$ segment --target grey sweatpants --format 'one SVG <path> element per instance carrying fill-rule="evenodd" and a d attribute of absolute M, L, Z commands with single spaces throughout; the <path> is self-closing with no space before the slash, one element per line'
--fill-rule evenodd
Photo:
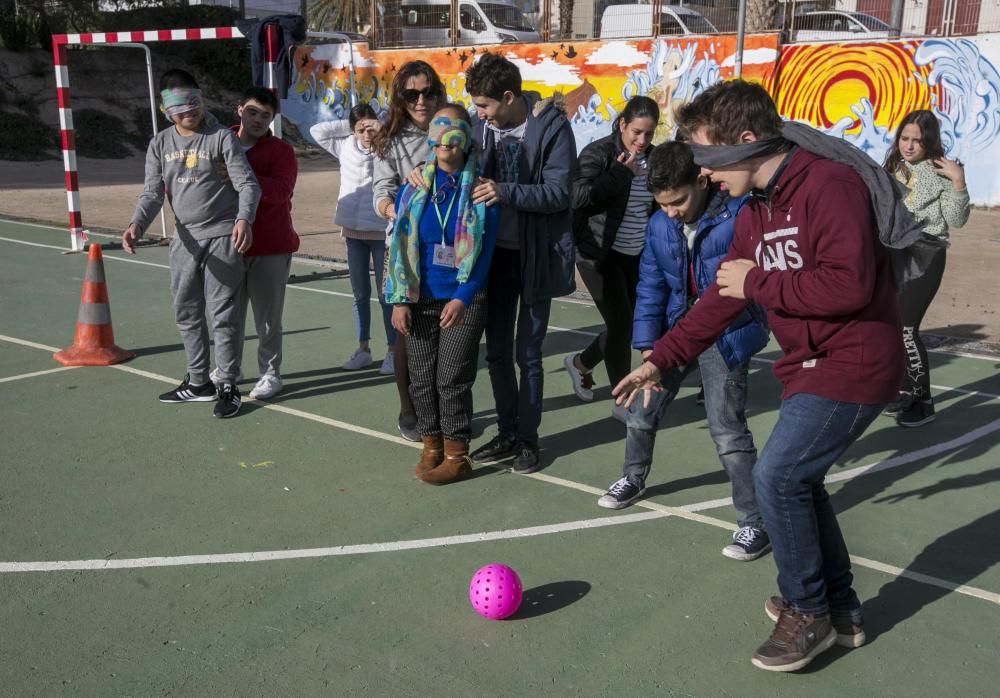
<path fill-rule="evenodd" d="M 185 350 L 189 380 L 194 386 L 209 382 L 209 325 L 215 345 L 216 362 L 222 382 L 235 382 L 237 378 L 239 351 L 241 340 L 240 310 L 243 302 L 244 256 L 234 249 L 230 235 L 204 240 L 196 240 L 174 234 L 169 249 L 171 288 L 176 322 Z"/>
<path fill-rule="evenodd" d="M 241 339 L 245 336 L 246 317 L 248 304 L 252 306 L 258 342 L 257 358 L 259 375 L 279 376 L 282 356 L 282 317 L 286 286 L 290 270 L 292 254 L 278 254 L 246 257 L 245 290 L 240 308 Z M 242 364 L 243 344 L 241 340 L 238 350 L 237 367 Z"/>

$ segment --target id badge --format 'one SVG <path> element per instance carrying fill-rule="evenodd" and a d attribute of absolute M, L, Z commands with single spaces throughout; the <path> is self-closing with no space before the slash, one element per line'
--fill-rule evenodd
<path fill-rule="evenodd" d="M 455 254 L 454 247 L 440 244 L 434 244 L 433 265 L 450 268 L 455 268 Z"/>

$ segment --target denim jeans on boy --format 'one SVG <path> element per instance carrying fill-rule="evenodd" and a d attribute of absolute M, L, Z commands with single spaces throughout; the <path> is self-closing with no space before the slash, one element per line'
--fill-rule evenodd
<path fill-rule="evenodd" d="M 715 444 L 718 456 L 731 482 L 734 507 L 739 514 L 738 525 L 764 528 L 754 491 L 753 469 L 757 458 L 757 451 L 745 417 L 748 369 L 746 363 L 730 370 L 717 347 L 713 345 L 702 353 L 698 359 L 705 399 L 705 406 L 710 434 Z M 643 407 L 643 396 L 638 396 L 630 407 L 626 420 L 627 428 L 626 449 L 623 474 L 638 485 L 645 482 L 651 466 L 656 433 L 666 408 L 675 398 L 683 378 L 695 368 L 692 362 L 684 369 L 671 370 L 661 381 L 663 392 L 651 392 L 649 407 Z"/>
<path fill-rule="evenodd" d="M 486 356 L 496 407 L 500 435 L 537 447 L 539 426 L 541 421 L 543 393 L 542 345 L 546 334 L 551 304 L 551 299 L 537 300 L 531 304 L 524 303 L 521 295 L 522 283 L 519 251 L 496 247 L 494 252 L 489 275 L 487 299 Z M 515 356 L 520 375 L 520 384 L 515 373 Z"/>
<path fill-rule="evenodd" d="M 861 608 L 853 587 L 849 555 L 824 483 L 826 473 L 845 451 L 865 430 L 880 412 L 883 405 L 863 405 L 833 401 L 816 395 L 800 393 L 782 401 L 777 422 L 758 459 L 754 472 L 757 497 L 773 549 L 781 595 L 788 600 L 794 610 L 804 613 L 849 612 Z"/>
<path fill-rule="evenodd" d="M 391 324 L 392 308 L 383 302 L 383 284 L 385 245 L 384 240 L 370 240 L 346 238 L 349 272 L 352 291 L 354 298 L 354 316 L 356 337 L 360 343 L 370 341 L 371 307 L 371 283 L 369 269 L 371 265 L 374 269 L 379 301 L 381 309 L 387 344 L 393 347 L 397 335 Z"/>

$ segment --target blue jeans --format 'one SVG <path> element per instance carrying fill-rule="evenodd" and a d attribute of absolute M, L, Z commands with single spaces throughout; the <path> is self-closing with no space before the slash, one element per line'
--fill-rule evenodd
<path fill-rule="evenodd" d="M 391 324 L 391 307 L 384 303 L 383 281 L 385 246 L 384 240 L 369 240 L 346 238 L 349 273 L 354 302 L 355 333 L 359 342 L 368 342 L 370 338 L 371 310 L 371 282 L 369 268 L 374 268 L 379 300 L 381 308 L 387 344 L 390 348 L 395 345 L 396 333 Z"/>
<path fill-rule="evenodd" d="M 519 251 L 498 248 L 494 250 L 489 276 L 487 299 L 486 356 L 498 418 L 499 433 L 503 436 L 537 447 L 539 426 L 541 421 L 543 393 L 542 345 L 546 334 L 551 304 L 551 299 L 538 300 L 531 304 L 525 303 L 521 296 L 522 283 Z M 520 372 L 520 386 L 515 373 L 515 353 L 517 366 Z"/>
<path fill-rule="evenodd" d="M 752 435 L 748 428 L 745 413 L 747 390 L 748 367 L 746 363 L 730 370 L 717 347 L 713 345 L 702 353 L 698 359 L 705 399 L 705 406 L 710 434 L 715 444 L 719 459 L 731 482 L 733 504 L 739 515 L 738 525 L 764 528 L 754 489 L 753 470 L 758 457 Z M 631 405 L 626 419 L 627 433 L 623 475 L 643 487 L 650 470 L 656 433 L 666 408 L 675 398 L 682 380 L 694 367 L 693 362 L 685 369 L 672 370 L 662 380 L 663 392 L 650 394 L 650 405 L 644 409 L 641 396 Z"/>
<path fill-rule="evenodd" d="M 773 548 L 773 556 L 778 569 L 778 589 L 795 610 L 802 613 L 851 612 L 861 607 L 852 585 L 853 580 L 848 552 L 824 483 L 827 471 L 876 418 L 883 406 L 836 402 L 816 395 L 800 393 L 782 401 L 777 423 L 761 452 L 754 471 L 757 498 Z"/>

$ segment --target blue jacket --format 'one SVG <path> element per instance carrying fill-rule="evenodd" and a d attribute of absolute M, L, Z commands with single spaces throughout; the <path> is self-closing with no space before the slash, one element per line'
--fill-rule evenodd
<path fill-rule="evenodd" d="M 564 112 L 552 103 L 536 107 L 537 100 L 525 93 L 529 114 L 520 158 L 519 183 L 500 183 L 500 205 L 516 208 L 519 226 L 522 297 L 526 303 L 567 295 L 575 290 L 575 249 L 573 235 L 572 186 L 577 159 L 574 135 Z M 489 179 L 496 179 L 496 141 L 494 132 L 487 127 L 486 123 L 473 116 L 473 137 L 480 151 L 483 176 Z"/>
<path fill-rule="evenodd" d="M 657 211 L 649 221 L 641 261 L 633 328 L 633 347 L 638 350 L 648 349 L 680 319 L 689 308 L 689 250 L 681 222 L 670 218 L 662 211 Z M 735 217 L 747 198 L 733 198 L 713 187 L 709 191 L 710 200 L 705 212 L 699 220 L 692 251 L 696 290 L 699 299 L 715 279 L 717 269 L 725 257 L 732 241 Z M 765 311 L 751 303 L 717 340 L 718 349 L 729 368 L 734 368 L 746 362 L 767 344 L 769 334 Z"/>

